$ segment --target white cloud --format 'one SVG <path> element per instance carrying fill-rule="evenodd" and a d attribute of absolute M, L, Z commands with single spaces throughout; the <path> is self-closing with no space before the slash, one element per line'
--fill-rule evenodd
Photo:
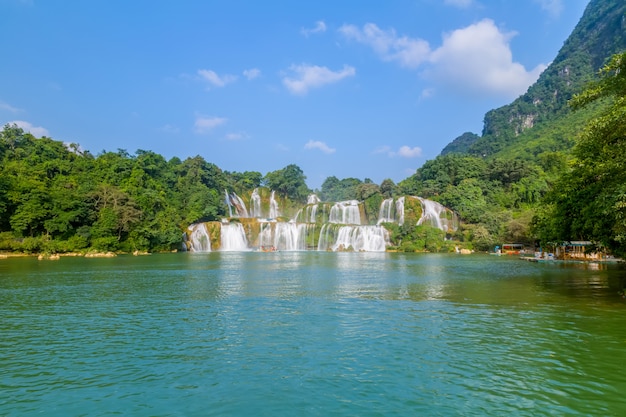
<path fill-rule="evenodd" d="M 230 141 L 234 141 L 246 139 L 249 137 L 246 133 L 238 132 L 232 132 L 225 135 L 225 138 Z"/>
<path fill-rule="evenodd" d="M 347 38 L 368 45 L 385 61 L 397 62 L 400 66 L 415 69 L 422 69 L 421 75 L 435 81 L 440 85 L 461 93 L 482 96 L 495 96 L 508 98 L 514 98 L 524 93 L 529 86 L 535 82 L 547 65 L 541 64 L 531 70 L 527 70 L 521 63 L 514 62 L 509 42 L 516 34 L 512 32 L 506 33 L 501 31 L 491 19 L 485 19 L 479 22 L 443 35 L 443 42 L 441 46 L 432 50 L 428 43 L 422 39 L 397 36 L 394 30 L 384 31 L 371 23 L 365 25 L 360 29 L 352 25 L 344 25 L 340 30 Z M 423 98 L 435 90 L 424 90 Z"/>
<path fill-rule="evenodd" d="M 393 151 L 391 147 L 385 145 L 380 147 L 373 151 L 374 154 L 387 154 L 387 156 L 392 157 L 414 158 L 422 155 L 422 149 L 419 147 L 410 147 L 405 145 L 400 147 L 397 151 Z"/>
<path fill-rule="evenodd" d="M 435 95 L 436 91 L 434 88 L 427 88 L 421 91 L 420 98 L 423 99 L 427 99 L 432 97 Z"/>
<path fill-rule="evenodd" d="M 17 108 L 5 102 L 1 101 L 0 102 L 0 110 L 4 110 L 13 113 L 18 113 L 22 111 L 22 109 Z"/>
<path fill-rule="evenodd" d="M 354 76 L 356 72 L 354 68 L 345 64 L 341 71 L 332 71 L 326 67 L 301 64 L 303 65 L 292 65 L 289 69 L 294 73 L 294 77 L 283 77 L 283 83 L 291 93 L 298 95 L 306 95 L 310 88 L 320 87 L 327 84 L 337 82 L 347 77 Z"/>
<path fill-rule="evenodd" d="M 444 0 L 444 4 L 449 5 L 460 8 L 468 8 L 473 4 L 473 0 Z"/>
<path fill-rule="evenodd" d="M 327 154 L 331 154 L 335 152 L 336 150 L 335 148 L 331 148 L 325 143 L 320 141 L 316 141 L 310 140 L 305 144 L 304 148 L 308 150 L 313 149 L 317 149 Z"/>
<path fill-rule="evenodd" d="M 208 133 L 215 128 L 227 122 L 227 118 L 213 117 L 197 116 L 194 125 L 194 131 L 199 134 L 203 134 Z"/>
<path fill-rule="evenodd" d="M 236 81 L 237 77 L 232 75 L 226 75 L 220 76 L 215 72 L 211 70 L 201 69 L 197 72 L 201 79 L 216 87 L 223 87 L 228 84 Z"/>
<path fill-rule="evenodd" d="M 543 10 L 547 12 L 554 17 L 559 17 L 562 12 L 564 8 L 563 0 L 533 0 L 540 5 Z"/>
<path fill-rule="evenodd" d="M 303 28 L 301 29 L 301 33 L 306 37 L 307 37 L 312 34 L 322 33 L 326 31 L 326 25 L 324 21 L 317 21 L 314 28 Z"/>
<path fill-rule="evenodd" d="M 412 148 L 408 146 L 404 145 L 406 146 L 401 146 L 397 153 L 398 156 L 406 158 L 413 158 L 418 157 L 422 155 L 422 149 L 418 147 L 414 147 Z"/>
<path fill-rule="evenodd" d="M 18 120 L 7 122 L 10 126 L 11 125 L 15 124 L 26 132 L 30 133 L 36 137 L 49 136 L 49 131 L 43 127 L 37 126 L 33 126 L 30 122 Z"/>
<path fill-rule="evenodd" d="M 252 80 L 259 77 L 261 73 L 261 71 L 260 70 L 256 68 L 251 68 L 253 69 L 247 69 L 243 71 L 243 75 L 249 80 Z"/>
<path fill-rule="evenodd" d="M 399 37 L 393 29 L 386 31 L 381 30 L 378 26 L 372 23 L 367 23 L 360 29 L 353 25 L 344 25 L 338 30 L 347 38 L 369 46 L 385 61 L 389 61 L 398 62 L 401 66 L 411 68 L 416 68 L 428 59 L 430 51 L 429 43 L 421 39 L 412 39 L 405 36 Z"/>
<path fill-rule="evenodd" d="M 477 23 L 444 35 L 443 45 L 431 53 L 430 60 L 434 67 L 427 74 L 441 83 L 456 90 L 471 94 L 486 94 L 514 98 L 524 93 L 529 86 L 535 82 L 546 66 L 540 65 L 528 72 L 521 63 L 514 62 L 510 48 L 509 41 L 516 33 L 502 33 L 490 19 L 485 19 Z"/>

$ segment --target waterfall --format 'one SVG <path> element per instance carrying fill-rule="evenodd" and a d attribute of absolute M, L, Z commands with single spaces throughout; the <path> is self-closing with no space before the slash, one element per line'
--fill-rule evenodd
<path fill-rule="evenodd" d="M 225 190 L 225 203 L 228 207 L 229 213 L 229 217 L 233 217 L 232 208 L 232 204 L 227 190 Z"/>
<path fill-rule="evenodd" d="M 227 190 L 225 190 L 226 198 L 225 202 L 228 206 L 229 210 L 229 217 L 234 217 L 247 218 L 249 217 L 247 209 L 245 204 L 241 198 L 235 193 L 231 193 L 229 194 Z M 235 208 L 236 212 L 235 216 L 233 216 L 233 207 Z"/>
<path fill-rule="evenodd" d="M 301 207 L 289 222 L 276 221 L 280 214 L 275 191 L 271 191 L 269 199 L 269 217 L 264 217 L 261 212 L 262 206 L 268 201 L 262 201 L 259 189 L 255 187 L 250 196 L 249 216 L 244 201 L 236 194 L 225 191 L 226 202 L 231 217 L 239 217 L 241 220 L 230 223 L 226 219 L 221 223 L 192 224 L 184 233 L 184 247 L 191 252 L 203 252 L 212 251 L 211 242 L 221 241 L 221 251 L 247 251 L 253 247 L 262 250 L 301 251 L 307 250 L 330 251 L 385 251 L 389 244 L 389 233 L 381 224 L 386 223 L 395 223 L 402 226 L 405 221 L 405 207 L 410 219 L 421 212 L 421 216 L 415 225 L 429 225 L 450 233 L 457 230 L 459 221 L 455 213 L 438 203 L 424 198 L 411 196 L 385 199 L 380 205 L 376 225 L 362 225 L 365 213 L 363 204 L 356 200 L 350 200 L 333 203 L 321 203 L 319 198 L 314 194 L 308 196 L 306 206 Z M 290 207 L 288 203 L 282 215 L 291 215 Z M 208 233 L 216 233 L 212 238 Z"/>
<path fill-rule="evenodd" d="M 393 207 L 394 207 L 392 198 L 384 200 L 381 204 L 377 224 L 379 225 L 384 222 L 391 223 L 395 222 L 395 218 L 392 212 Z"/>
<path fill-rule="evenodd" d="M 380 252 L 385 251 L 389 241 L 389 233 L 383 226 L 339 226 L 326 224 L 321 228 L 317 251 L 357 251 Z"/>
<path fill-rule="evenodd" d="M 298 211 L 291 221 L 296 223 L 300 222 L 305 223 L 316 223 L 316 219 L 318 208 L 318 204 L 316 203 L 314 204 L 310 204 L 305 207 L 298 210 Z"/>
<path fill-rule="evenodd" d="M 261 227 L 261 231 L 259 237 L 260 250 L 298 251 L 304 251 L 308 249 L 307 244 L 309 237 L 315 230 L 315 225 L 302 223 L 288 222 L 264 222 Z"/>
<path fill-rule="evenodd" d="M 405 198 L 404 196 L 399 198 L 396 201 L 396 214 L 398 217 L 398 223 L 401 227 L 404 223 L 404 208 Z"/>
<path fill-rule="evenodd" d="M 405 197 L 400 197 L 394 202 L 393 198 L 387 199 L 382 202 L 381 205 L 378 218 L 377 225 L 379 225 L 382 223 L 396 223 L 401 226 L 404 222 L 404 207 Z"/>
<path fill-rule="evenodd" d="M 269 218 L 275 219 L 275 218 L 279 217 L 279 210 L 277 201 L 275 199 L 275 191 L 271 191 L 270 203 L 270 207 Z"/>
<path fill-rule="evenodd" d="M 318 204 L 316 203 L 317 204 L 307 206 L 306 215 L 306 220 L 310 223 L 315 223 L 317 214 Z"/>
<path fill-rule="evenodd" d="M 308 196 L 307 201 L 307 205 L 311 205 L 320 203 L 321 201 L 317 195 L 313 194 L 312 194 Z"/>
<path fill-rule="evenodd" d="M 211 245 L 210 236 L 206 227 L 205 223 L 200 223 L 196 224 L 193 224 L 188 227 L 187 237 L 188 247 L 189 252 L 211 252 Z"/>
<path fill-rule="evenodd" d="M 258 188 L 255 188 L 252 193 L 251 196 L 250 209 L 251 211 L 250 216 L 254 218 L 260 218 L 262 217 L 261 210 L 261 198 L 258 192 Z"/>
<path fill-rule="evenodd" d="M 229 224 L 221 224 L 221 251 L 245 251 L 249 250 L 246 235 L 242 224 L 238 223 L 233 223 Z"/>
<path fill-rule="evenodd" d="M 337 224 L 351 224 L 360 225 L 361 223 L 359 204 L 357 200 L 351 200 L 349 201 L 337 202 L 332 206 L 329 217 L 329 222 Z"/>
<path fill-rule="evenodd" d="M 427 222 L 431 225 L 447 232 L 456 230 L 458 226 L 457 216 L 444 206 L 437 202 L 418 197 L 422 205 L 423 211 L 422 216 L 417 224 L 421 225 Z M 452 218 L 450 221 L 445 215 L 449 213 Z"/>

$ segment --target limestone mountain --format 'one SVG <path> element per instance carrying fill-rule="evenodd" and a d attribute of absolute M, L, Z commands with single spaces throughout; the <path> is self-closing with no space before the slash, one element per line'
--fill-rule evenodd
<path fill-rule="evenodd" d="M 593 111 L 572 113 L 567 103 L 572 96 L 582 90 L 586 84 L 596 76 L 599 70 L 612 55 L 626 50 L 626 3 L 622 0 L 591 0 L 577 25 L 553 61 L 526 93 L 507 105 L 490 111 L 485 115 L 483 131 L 481 136 L 465 133 L 446 146 L 440 154 L 457 153 L 485 157 L 497 155 L 521 157 L 525 159 L 532 159 L 542 153 L 567 150 L 572 147 L 574 137 Z"/>

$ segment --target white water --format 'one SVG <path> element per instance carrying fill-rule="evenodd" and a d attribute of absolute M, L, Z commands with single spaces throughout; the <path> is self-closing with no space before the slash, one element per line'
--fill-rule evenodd
<path fill-rule="evenodd" d="M 382 223 L 391 223 L 395 222 L 395 218 L 392 212 L 393 207 L 394 209 L 393 203 L 393 199 L 391 198 L 383 201 L 380 208 L 379 213 L 377 224 L 379 225 Z"/>
<path fill-rule="evenodd" d="M 273 190 L 271 193 L 270 201 L 270 205 L 269 218 L 275 219 L 275 218 L 279 217 L 279 209 L 277 201 L 275 199 L 275 193 Z"/>
<path fill-rule="evenodd" d="M 396 214 L 398 218 L 397 220 L 399 225 L 402 226 L 404 223 L 404 209 L 405 197 L 403 196 L 396 200 Z"/>
<path fill-rule="evenodd" d="M 221 224 L 221 251 L 245 251 L 249 250 L 248 244 L 243 225 L 239 223 L 233 223 L 229 224 Z"/>
<path fill-rule="evenodd" d="M 317 251 L 352 251 L 383 252 L 389 244 L 389 233 L 383 226 L 339 226 L 327 224 L 321 228 Z"/>
<path fill-rule="evenodd" d="M 225 191 L 226 198 L 225 201 L 228 206 L 229 210 L 229 217 L 234 217 L 247 218 L 249 217 L 247 209 L 245 204 L 241 198 L 235 193 L 228 193 L 228 191 Z M 233 207 L 234 207 L 237 214 L 233 215 Z"/>
<path fill-rule="evenodd" d="M 434 227 L 436 227 L 447 232 L 456 230 L 457 226 L 455 221 L 451 222 L 446 218 L 441 216 L 449 210 L 446 207 L 437 202 L 419 197 L 417 197 L 420 201 L 422 205 L 423 211 L 422 217 L 420 219 L 417 224 L 420 225 L 427 223 Z"/>
<path fill-rule="evenodd" d="M 256 218 L 260 218 L 262 217 L 261 210 L 261 198 L 258 192 L 258 188 L 255 188 L 252 193 L 251 196 L 251 202 L 250 206 L 251 214 L 250 212 L 251 217 Z"/>
<path fill-rule="evenodd" d="M 307 205 L 317 204 L 321 202 L 321 201 L 317 195 L 313 194 L 312 194 L 308 196 L 307 201 Z"/>
<path fill-rule="evenodd" d="M 338 202 L 333 205 L 330 211 L 329 220 L 330 223 L 339 224 L 347 224 L 360 225 L 361 223 L 359 204 L 359 202 L 355 200 L 348 201 Z"/>
<path fill-rule="evenodd" d="M 317 214 L 318 204 L 313 205 L 307 206 L 306 211 L 306 217 L 308 222 L 311 223 L 315 223 Z"/>
<path fill-rule="evenodd" d="M 262 224 L 261 228 L 261 232 L 259 236 L 259 245 L 261 250 L 266 250 L 270 249 L 284 251 L 303 251 L 308 249 L 306 244 L 309 233 L 314 233 L 315 225 L 302 223 L 286 222 L 267 222 Z"/>
<path fill-rule="evenodd" d="M 395 200 L 387 199 L 382 202 L 376 227 L 361 225 L 360 202 L 352 200 L 335 203 L 320 203 L 316 195 L 309 196 L 307 206 L 300 209 L 292 221 L 287 223 L 274 221 L 268 222 L 261 218 L 261 198 L 256 188 L 250 197 L 251 215 L 260 219 L 261 223 L 259 237 L 252 237 L 255 242 L 248 242 L 243 225 L 235 222 L 231 224 L 223 223 L 221 227 L 221 251 L 242 251 L 251 250 L 251 244 L 265 250 L 269 248 L 284 251 L 300 251 L 310 249 L 317 225 L 328 219 L 328 223 L 322 225 L 317 243 L 317 250 L 324 251 L 384 251 L 389 244 L 389 233 L 380 224 L 386 222 L 392 222 L 400 225 L 404 223 L 405 196 Z M 448 232 L 455 231 L 458 227 L 458 221 L 455 215 L 439 203 L 419 197 L 408 197 L 419 199 L 422 209 L 422 215 L 416 225 L 427 224 Z M 210 237 L 204 223 L 189 226 L 186 236 L 186 247 L 193 252 L 204 252 L 211 251 Z M 231 217 L 248 217 L 248 213 L 242 199 L 234 193 L 225 192 Z M 270 197 L 270 216 L 273 220 L 280 215 L 273 190 Z M 233 215 L 233 206 L 237 212 Z"/>
<path fill-rule="evenodd" d="M 210 236 L 206 227 L 205 223 L 200 223 L 196 224 L 193 224 L 188 227 L 187 240 L 189 243 L 188 251 L 192 252 L 211 252 L 211 247 Z"/>
<path fill-rule="evenodd" d="M 382 223 L 396 223 L 403 226 L 404 220 L 404 206 L 405 198 L 401 197 L 394 202 L 393 198 L 387 199 L 382 202 L 381 205 L 378 218 L 377 225 L 379 225 Z"/>

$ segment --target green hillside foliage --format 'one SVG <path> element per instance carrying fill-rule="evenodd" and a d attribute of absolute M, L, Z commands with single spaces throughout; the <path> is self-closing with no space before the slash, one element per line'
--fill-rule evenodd
<path fill-rule="evenodd" d="M 481 137 L 467 132 L 449 144 L 436 159 L 425 163 L 413 176 L 398 183 L 401 193 L 417 194 L 437 201 L 458 212 L 464 222 L 462 236 L 474 242 L 476 246 L 485 249 L 506 241 L 538 244 L 547 237 L 546 233 L 538 234 L 531 226 L 533 215 L 542 212 L 546 216 L 544 197 L 552 190 L 563 185 L 561 177 L 569 174 L 574 162 L 581 157 L 572 151 L 586 125 L 611 109 L 609 101 L 601 98 L 587 102 L 584 108 L 574 111 L 569 105 L 570 100 L 598 77 L 599 71 L 612 55 L 626 51 L 626 3 L 620 0 L 592 0 L 580 21 L 552 63 L 526 93 L 508 105 L 488 112 L 485 117 L 484 127 Z M 588 229 L 579 228 L 577 234 L 572 230 L 561 230 L 560 238 L 564 240 L 589 239 L 594 236 Z M 587 190 L 586 185 L 578 183 L 578 187 Z"/>
<path fill-rule="evenodd" d="M 305 177 L 299 167 L 292 165 L 266 175 L 257 172 L 227 173 L 198 155 L 182 161 L 177 157 L 167 161 L 160 155 L 150 151 L 138 150 L 133 156 L 124 150 L 102 153 L 96 156 L 81 150 L 77 144 L 68 145 L 45 137 L 38 139 L 15 125 L 7 125 L 0 133 L 0 251 L 36 252 L 103 251 L 166 251 L 181 247 L 182 231 L 193 222 L 218 220 L 228 213 L 224 200 L 225 190 L 248 194 L 255 188 L 263 184 L 270 184 L 284 200 L 303 201 L 309 191 L 305 184 Z"/>
<path fill-rule="evenodd" d="M 602 79 L 588 87 L 582 94 L 576 96 L 572 102 L 574 108 L 584 108 L 600 100 L 607 102 L 603 112 L 588 122 L 574 150 L 575 158 L 572 163 L 572 169 L 561 177 L 546 198 L 547 206 L 536 216 L 536 228 L 543 241 L 555 243 L 570 240 L 589 240 L 607 248 L 613 253 L 622 256 L 626 255 L 626 56 L 626 52 L 613 57 L 609 64 L 602 70 Z"/>

